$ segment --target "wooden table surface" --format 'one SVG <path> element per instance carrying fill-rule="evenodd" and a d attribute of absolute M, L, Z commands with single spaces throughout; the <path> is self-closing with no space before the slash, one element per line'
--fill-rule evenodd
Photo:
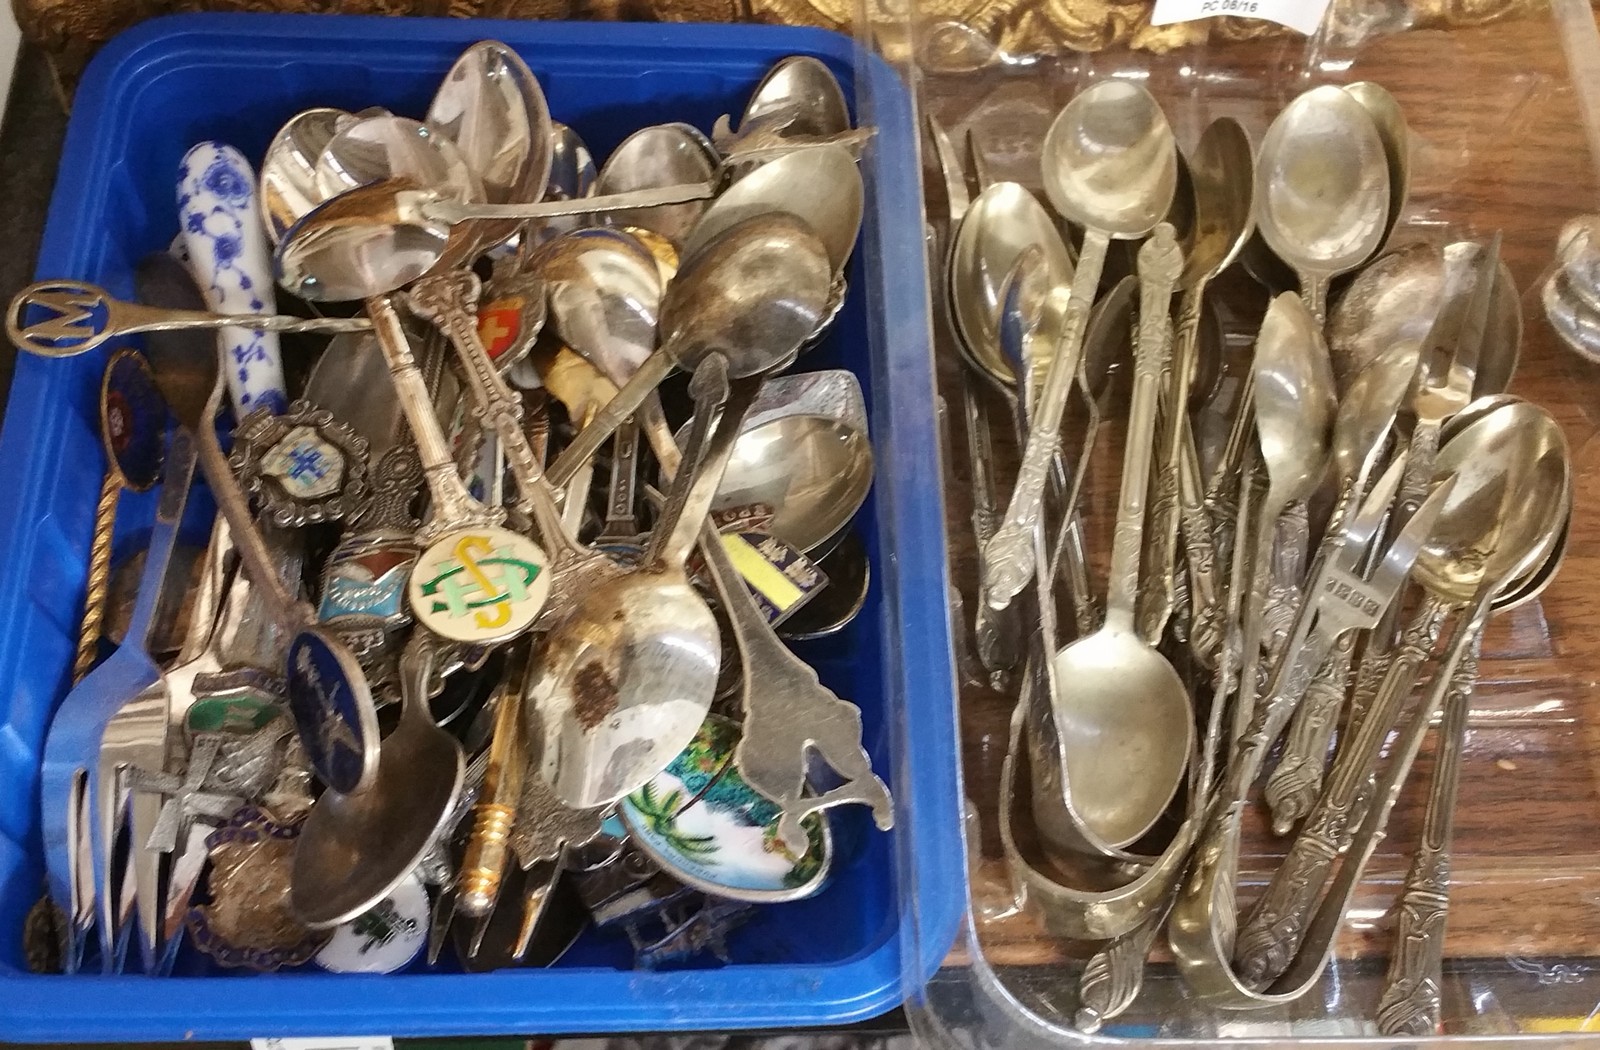
<path fill-rule="evenodd" d="M 1014 178 L 1037 187 L 1037 144 L 1050 119 L 1081 82 L 1112 73 L 1140 73 L 1164 105 L 1183 145 L 1191 148 L 1206 121 L 1225 114 L 1241 119 L 1257 143 L 1271 117 L 1296 92 L 1323 82 L 1379 81 L 1399 99 L 1413 130 L 1413 192 L 1391 245 L 1422 239 L 1438 242 L 1504 231 L 1503 255 L 1522 292 L 1525 335 L 1513 392 L 1547 406 L 1564 427 L 1579 471 L 1575 513 L 1565 568 L 1543 598 L 1496 621 L 1485 644 L 1461 779 L 1447 952 L 1451 958 L 1600 956 L 1600 579 L 1600 444 L 1595 443 L 1600 371 L 1559 344 L 1543 319 L 1537 295 L 1563 221 L 1597 205 L 1595 177 L 1553 23 L 1538 19 L 1472 29 L 1393 34 L 1358 45 L 1327 40 L 1262 42 L 1206 54 L 1086 56 L 1019 70 L 993 70 L 967 77 L 927 75 L 923 103 L 956 137 L 970 127 L 994 178 Z M 966 787 L 982 818 L 981 858 L 973 879 L 980 940 L 990 962 L 999 966 L 1042 965 L 1083 956 L 1086 948 L 1053 939 L 1013 903 L 994 820 L 1012 700 L 963 675 L 961 722 Z M 1387 953 L 1390 909 L 1415 842 L 1433 759 L 1431 734 L 1390 823 L 1338 948 L 1343 956 Z M 956 383 L 966 380 L 946 331 L 940 333 L 941 388 L 952 418 L 947 491 L 952 566 L 968 609 L 974 608 L 970 497 Z M 1088 476 L 1085 505 L 1097 579 L 1103 580 L 1121 444 L 1112 439 Z M 1266 296 L 1244 277 L 1231 273 L 1219 289 L 1233 351 L 1247 351 Z M 1246 905 L 1282 850 L 1257 808 L 1246 827 L 1241 903 Z M 1015 453 L 1001 440 L 1002 503 Z M 941 215 L 943 194 L 929 172 L 930 215 Z"/>

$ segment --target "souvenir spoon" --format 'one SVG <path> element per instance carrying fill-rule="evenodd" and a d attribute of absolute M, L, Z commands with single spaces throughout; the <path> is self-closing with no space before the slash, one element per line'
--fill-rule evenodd
<path fill-rule="evenodd" d="M 1060 440 L 1061 419 L 1076 371 L 1087 320 L 1111 238 L 1136 239 L 1149 233 L 1169 210 L 1176 182 L 1176 151 L 1170 127 L 1155 100 L 1140 85 L 1115 80 L 1098 83 L 1075 97 L 1053 123 L 1043 145 L 1044 188 L 1059 213 L 1086 226 L 1086 235 L 1072 283 L 1071 307 L 1063 335 L 1039 393 L 1022 462 L 1004 520 L 987 547 L 988 578 L 985 599 L 993 608 L 1004 608 L 1034 573 L 1031 532 L 1040 512 L 1046 478 Z"/>
<path fill-rule="evenodd" d="M 417 631 L 400 659 L 402 710 L 399 724 L 382 743 L 382 756 L 372 788 L 354 796 L 326 790 L 318 800 L 305 821 L 295 848 L 289 901 L 299 919 L 313 929 L 329 928 L 355 917 L 393 890 L 415 867 L 454 808 L 463 781 L 464 758 L 455 738 L 435 725 L 428 711 L 427 686 L 436 658 L 437 641 L 424 631 Z"/>
<path fill-rule="evenodd" d="M 586 198 L 580 201 L 552 201 L 497 204 L 485 203 L 435 175 L 439 160 L 417 166 L 428 169 L 413 175 L 396 165 L 393 176 L 360 185 L 341 194 L 345 202 L 340 212 L 353 237 L 363 238 L 362 227 L 399 228 L 414 249 L 411 264 L 422 262 L 425 270 L 442 258 L 454 225 L 482 220 L 516 220 L 524 222 L 592 213 L 598 214 L 711 200 L 725 187 L 729 172 L 725 164 L 711 180 Z M 762 148 L 739 154 L 742 161 L 766 160 L 801 153 L 838 148 L 833 143 L 824 142 Z M 436 149 L 440 142 L 423 143 Z M 377 160 L 368 164 L 376 170 Z"/>
<path fill-rule="evenodd" d="M 608 158 L 594 180 L 593 195 L 602 196 L 708 181 L 716 177 L 720 162 L 713 147 L 699 130 L 681 122 L 644 127 L 623 140 Z M 704 200 L 649 209 L 614 211 L 606 216 L 612 226 L 651 230 L 675 245 L 683 245 L 708 205 Z"/>
<path fill-rule="evenodd" d="M 1406 630 L 1406 642 L 1396 653 L 1373 705 L 1361 717 L 1336 758 L 1326 789 L 1267 888 L 1240 925 L 1234 956 L 1240 978 L 1252 988 L 1266 987 L 1286 970 L 1300 947 L 1309 919 L 1331 872 L 1330 865 L 1358 790 L 1367 782 L 1384 740 L 1394 728 L 1422 663 L 1452 612 L 1459 618 L 1447 650 L 1446 668 L 1459 659 L 1475 620 L 1482 619 L 1495 592 L 1540 563 L 1556 540 L 1547 515 L 1570 483 L 1570 460 L 1559 427 L 1541 410 L 1521 402 L 1493 412 L 1453 436 L 1436 457 L 1436 477 L 1454 477 L 1456 484 L 1412 571 L 1427 596 Z M 1431 719 L 1432 709 L 1413 717 Z"/>
<path fill-rule="evenodd" d="M 459 149 L 462 160 L 482 186 L 483 199 L 491 203 L 525 203 L 541 199 L 550 181 L 553 160 L 551 120 L 546 99 L 535 76 L 513 49 L 496 41 L 480 41 L 463 52 L 437 90 L 424 121 L 428 127 L 436 129 Z M 520 224 L 514 222 L 485 222 L 457 232 L 452 254 L 467 263 L 478 250 L 511 239 Z M 394 169 L 383 177 L 406 173 L 405 169 Z"/>
<path fill-rule="evenodd" d="M 1156 447 L 1158 468 L 1151 511 L 1151 542 L 1138 619 L 1140 631 L 1147 639 L 1158 640 L 1173 607 L 1175 575 L 1172 568 L 1180 518 L 1180 475 L 1188 446 L 1183 431 L 1189 426 L 1187 408 L 1196 361 L 1205 291 L 1212 278 L 1230 265 L 1251 233 L 1251 144 L 1243 128 L 1229 117 L 1209 124 L 1188 167 L 1195 200 L 1194 234 L 1186 251 L 1172 361 L 1163 394 L 1160 436 Z M 1193 499 L 1183 513 L 1186 544 L 1200 548 L 1189 562 L 1192 579 L 1196 568 L 1214 564 L 1213 533 L 1202 502 Z M 1215 580 L 1206 580 L 1201 586 L 1214 595 Z"/>
<path fill-rule="evenodd" d="M 840 147 L 825 146 L 789 154 L 765 164 L 733 184 L 706 208 L 684 243 L 680 258 L 686 265 L 727 230 L 754 216 L 779 212 L 791 213 L 811 228 L 823 242 L 835 274 L 843 270 L 854 247 L 861 222 L 864 194 L 860 171 L 851 155 Z"/>
<path fill-rule="evenodd" d="M 551 465 L 548 474 L 552 484 L 563 486 L 641 406 L 674 366 L 693 367 L 710 352 L 724 354 L 731 378 L 738 379 L 778 370 L 791 362 L 822 316 L 833 279 L 825 247 L 811 230 L 792 216 L 780 213 L 753 217 L 726 232 L 680 272 L 668 288 L 661 308 L 661 348 L 649 357 Z"/>
<path fill-rule="evenodd" d="M 529 738 L 542 740 L 541 773 L 563 803 L 578 810 L 608 803 L 635 791 L 669 763 L 692 739 L 713 699 L 722 649 L 715 617 L 688 581 L 684 567 L 730 454 L 740 418 L 754 398 L 759 382 L 744 378 L 730 396 L 724 356 L 713 351 L 696 367 L 690 386 L 697 406 L 691 445 L 703 446 L 714 429 L 702 460 L 694 461 L 699 448 L 690 447 L 687 471 L 676 482 L 639 567 L 581 595 L 574 613 L 551 632 L 528 690 Z"/>
<path fill-rule="evenodd" d="M 592 194 L 597 175 L 594 161 L 587 146 L 573 129 L 557 121 L 551 123 L 551 144 L 552 158 L 549 181 L 541 199 L 548 201 L 574 201 L 583 199 Z M 589 225 L 588 217 L 580 214 L 526 224 L 522 228 L 519 258 L 549 240 Z"/>
<path fill-rule="evenodd" d="M 465 50 L 447 73 L 428 108 L 424 123 L 456 145 L 467 168 L 479 178 L 486 201 L 497 203 L 538 200 L 549 183 L 553 161 L 552 124 L 545 98 L 536 78 L 515 51 L 498 41 L 480 41 Z"/>
<path fill-rule="evenodd" d="M 520 404 L 489 361 L 471 317 L 478 292 L 478 278 L 470 271 L 454 271 L 418 282 L 407 295 L 413 311 L 441 326 L 456 349 L 479 417 L 495 432 L 518 487 L 518 507 L 531 518 L 543 542 L 545 560 L 535 563 L 549 570 L 533 580 L 549 597 L 538 611 L 532 625 L 551 624 L 564 619 L 580 596 L 620 573 L 620 566 L 602 552 L 578 545 L 564 521 L 556 494 L 546 479 L 523 431 Z M 457 640 L 481 641 L 476 637 Z"/>
<path fill-rule="evenodd" d="M 147 350 L 157 382 L 179 423 L 196 436 L 199 464 L 240 555 L 246 573 L 276 623 L 295 636 L 289 660 L 290 703 L 312 764 L 326 784 L 349 791 L 370 780 L 376 733 L 370 693 L 360 665 L 335 634 L 313 626 L 315 611 L 286 586 L 282 570 L 256 523 L 248 501 L 218 441 L 214 424 L 221 397 L 216 388 L 220 360 L 211 346 L 167 339 L 150 341 Z M 195 295 L 192 279 L 177 259 L 160 252 L 143 262 L 141 280 L 177 296 L 185 286 Z"/>
<path fill-rule="evenodd" d="M 782 118 L 785 134 L 821 137 L 837 135 L 850 129 L 850 116 L 844 93 L 837 80 L 822 62 L 814 57 L 797 55 L 780 60 L 765 74 L 748 101 L 737 132 L 733 130 L 728 115 L 719 117 L 713 128 L 713 140 L 724 153 L 733 152 L 741 139 L 763 124 Z"/>
<path fill-rule="evenodd" d="M 118 506 L 122 491 L 143 492 L 154 486 L 159 477 L 166 409 L 146 361 L 136 351 L 125 349 L 114 353 L 103 374 L 100 390 L 100 436 L 107 464 L 97 505 L 91 549 L 84 611 L 79 631 L 72 675 L 74 682 L 80 681 L 93 664 L 101 634 L 111 574 L 112 543 Z"/>
<path fill-rule="evenodd" d="M 550 324 L 563 343 L 585 357 L 620 387 L 654 351 L 664 285 L 654 257 L 637 239 L 621 231 L 595 228 L 576 231 L 546 243 L 530 259 L 526 267 L 545 284 Z"/>
<path fill-rule="evenodd" d="M 739 434 L 727 470 L 712 506 L 713 512 L 760 504 L 774 511 L 767 531 L 804 552 L 814 551 L 841 530 L 861 507 L 873 481 L 873 458 L 865 427 L 865 405 L 854 374 L 840 370 L 768 379 Z"/>
<path fill-rule="evenodd" d="M 35 283 L 19 291 L 11 301 L 6 318 L 7 336 L 19 349 L 45 357 L 72 357 L 97 348 L 110 339 L 142 332 L 167 330 L 240 328 L 289 334 L 362 332 L 372 328 L 365 318 L 306 318 L 264 315 L 227 315 L 194 310 L 163 309 L 114 299 L 102 288 L 79 281 L 53 280 Z"/>
<path fill-rule="evenodd" d="M 410 178 L 450 198 L 483 200 L 484 188 L 459 148 L 446 135 L 417 120 L 385 114 L 356 121 L 338 132 L 327 144 L 317 163 L 316 182 L 324 204 L 340 194 L 395 178 Z"/>

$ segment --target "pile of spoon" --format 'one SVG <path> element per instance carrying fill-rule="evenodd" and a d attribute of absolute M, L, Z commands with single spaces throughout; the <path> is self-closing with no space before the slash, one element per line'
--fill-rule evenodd
<path fill-rule="evenodd" d="M 1517 293 L 1499 258 L 1499 240 L 1392 245 L 1409 178 L 1405 119 L 1377 84 L 1315 88 L 1289 102 L 1255 149 L 1239 123 L 1219 118 L 1182 157 L 1161 107 L 1138 83 L 1106 80 L 1083 89 L 1057 116 L 1040 145 L 1043 200 L 1019 183 L 990 183 L 969 136 L 965 165 L 943 127 L 928 123 L 949 206 L 938 282 L 961 368 L 978 574 L 972 629 L 984 683 L 1017 697 L 998 813 L 1002 845 L 1021 901 L 1052 934 L 1099 946 L 1080 976 L 1077 1024 L 1092 1032 L 1137 996 L 1145 959 L 1162 930 L 1190 990 L 1206 1005 L 1231 1010 L 1283 1005 L 1309 992 L 1326 969 L 1343 916 L 1435 715 L 1442 715 L 1424 832 L 1402 895 L 1395 953 L 1376 1024 L 1384 1033 L 1431 1033 L 1436 1025 L 1454 795 L 1478 651 L 1489 616 L 1537 598 L 1559 567 L 1573 498 L 1571 458 L 1560 429 L 1546 411 L 1507 394 L 1522 337 Z M 1206 288 L 1237 259 L 1269 293 L 1266 306 L 1231 311 L 1255 322 L 1231 384 Z M 1103 516 L 1081 496 L 1119 372 L 1132 375 L 1115 515 Z M 1287 848 L 1280 866 L 1253 902 L 1237 886 L 1243 815 L 1260 804 Z M 1111 240 L 1136 244 L 1135 276 L 1103 288 L 1102 272 Z M 1100 529 L 1111 543 L 1105 595 L 1092 592 L 1093 539 Z M 1003 435 L 1022 451 L 1007 497 L 994 451 Z"/>
<path fill-rule="evenodd" d="M 834 859 L 828 809 L 859 803 L 887 830 L 893 804 L 863 745 L 861 712 L 831 691 L 787 643 L 841 632 L 863 607 L 870 579 L 865 545 L 851 525 L 874 480 L 862 387 L 849 371 L 788 372 L 839 315 L 864 201 L 855 155 L 871 131 L 853 128 L 841 86 L 817 59 L 785 58 L 757 86 L 737 130 L 723 117 L 714 141 L 686 123 L 640 128 L 597 170 L 575 130 L 553 122 L 538 81 L 512 49 L 484 41 L 459 57 L 423 118 L 317 109 L 293 116 L 255 169 L 230 145 L 199 143 L 179 166 L 179 240 L 139 266 L 136 304 L 75 281 L 47 281 L 18 293 L 6 316 L 12 341 L 32 353 L 64 357 L 140 331 L 144 347 L 113 353 L 101 389 L 107 469 L 75 679 L 49 730 L 41 784 L 49 892 L 29 923 L 41 969 L 188 972 L 203 963 L 265 971 L 311 963 L 332 971 L 393 972 L 450 948 L 462 969 L 550 964 L 589 923 L 628 934 L 642 967 L 718 952 L 752 906 L 817 894 Z M 106 612 L 117 496 L 160 483 L 160 506 L 147 551 L 130 575 L 132 613 Z M 186 560 L 178 532 L 197 466 L 220 508 L 208 545 Z M 326 334 L 304 376 L 277 339 Z M 236 422 L 224 453 L 225 401 Z"/>

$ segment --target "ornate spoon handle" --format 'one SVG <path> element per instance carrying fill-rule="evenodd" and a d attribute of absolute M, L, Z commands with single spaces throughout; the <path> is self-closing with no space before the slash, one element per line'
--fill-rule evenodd
<path fill-rule="evenodd" d="M 1454 814 L 1470 700 L 1477 677 L 1482 631 L 1476 631 L 1449 682 L 1439 732 L 1438 757 L 1427 805 L 1421 839 L 1402 891 L 1394 947 L 1377 1018 L 1380 1033 L 1392 1035 L 1432 1035 L 1440 1023 L 1440 986 L 1444 936 L 1447 918 L 1450 853 Z"/>
<path fill-rule="evenodd" d="M 1266 785 L 1265 796 L 1272 813 L 1274 833 L 1285 836 L 1312 808 L 1323 787 L 1326 756 L 1348 688 L 1355 636 L 1350 635 L 1341 639 L 1334 652 L 1319 671 L 1296 710 L 1287 735 L 1283 752 Z"/>
<path fill-rule="evenodd" d="M 1091 227 L 1086 233 L 1063 324 L 1061 343 L 1052 357 L 1042 389 L 1038 393 L 1024 453 L 1004 519 L 983 552 L 987 574 L 985 600 L 992 608 L 1003 609 L 1022 590 L 1035 571 L 1032 531 L 1040 515 L 1045 485 L 1060 441 L 1060 428 L 1068 396 L 1076 375 L 1094 292 L 1099 284 L 1110 236 Z"/>
<path fill-rule="evenodd" d="M 1181 477 L 1186 444 L 1193 445 L 1192 432 L 1184 439 L 1189 426 L 1187 412 L 1192 368 L 1196 352 L 1203 299 L 1204 281 L 1183 291 L 1166 385 L 1162 392 L 1160 430 L 1156 445 L 1156 485 L 1150 516 L 1150 537 L 1145 584 L 1140 595 L 1139 632 L 1151 644 L 1157 643 L 1173 610 L 1175 598 L 1174 560 L 1181 514 Z"/>
<path fill-rule="evenodd" d="M 457 529 L 500 524 L 504 511 L 485 507 L 469 493 L 456 471 L 451 453 L 439 424 L 432 401 L 390 296 L 380 296 L 367 300 L 366 305 L 408 425 L 414 439 L 429 490 L 431 504 L 418 536 L 419 545 L 426 545 Z"/>
<path fill-rule="evenodd" d="M 1325 791 L 1277 872 L 1240 928 L 1234 959 L 1241 978 L 1254 987 L 1265 987 L 1282 974 L 1298 952 L 1307 927 L 1343 843 L 1347 840 L 1357 794 L 1373 769 L 1384 740 L 1397 721 L 1423 662 L 1436 646 L 1442 625 L 1454 606 L 1430 594 L 1407 629 L 1374 704 L 1339 753 Z"/>
<path fill-rule="evenodd" d="M 475 313 L 482 288 L 480 279 L 470 271 L 460 270 L 429 277 L 415 283 L 407 294 L 413 312 L 435 324 L 451 343 L 462 366 L 481 421 L 495 433 L 517 482 L 520 510 L 531 515 L 534 501 L 542 496 L 554 503 L 524 430 L 520 402 L 494 366 L 478 334 Z M 547 544 L 557 542 L 554 537 L 545 536 Z"/>

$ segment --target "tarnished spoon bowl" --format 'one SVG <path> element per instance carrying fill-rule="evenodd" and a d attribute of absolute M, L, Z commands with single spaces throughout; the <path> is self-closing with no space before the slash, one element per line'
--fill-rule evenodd
<path fill-rule="evenodd" d="M 550 241 L 536 252 L 527 265 L 545 282 L 552 326 L 563 342 L 582 355 L 620 386 L 654 350 L 663 290 L 658 263 L 650 251 L 633 236 L 617 230 L 590 227 Z"/>

